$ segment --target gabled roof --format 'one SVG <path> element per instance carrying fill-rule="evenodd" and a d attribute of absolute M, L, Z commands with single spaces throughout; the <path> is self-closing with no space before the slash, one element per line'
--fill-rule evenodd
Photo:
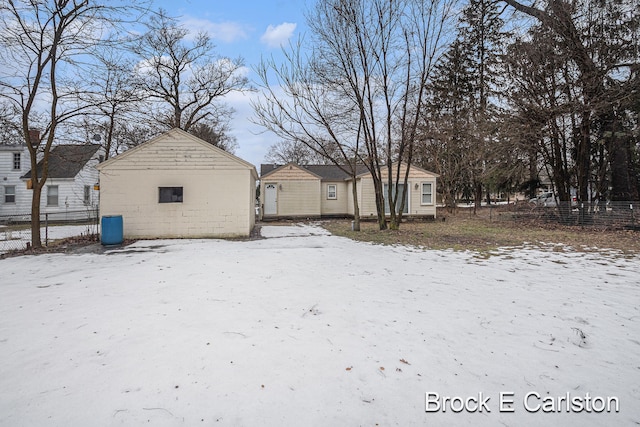
<path fill-rule="evenodd" d="M 14 152 L 19 151 L 23 151 L 26 147 L 26 145 L 22 143 L 13 144 L 5 143 L 0 143 L 0 151 L 10 151 Z"/>
<path fill-rule="evenodd" d="M 342 181 L 350 178 L 350 175 L 344 171 L 338 166 L 334 165 L 298 165 L 294 163 L 290 163 L 287 165 L 293 165 L 309 172 L 318 177 L 323 181 Z M 267 176 L 286 165 L 262 164 L 261 167 L 261 177 Z M 357 170 L 357 174 L 361 174 L 367 172 L 365 165 L 358 165 Z"/>
<path fill-rule="evenodd" d="M 261 177 L 276 169 L 280 168 L 283 165 L 271 164 L 261 164 L 260 167 L 260 175 Z"/>
<path fill-rule="evenodd" d="M 49 154 L 48 169 L 48 178 L 74 178 L 101 147 L 99 144 L 85 144 L 83 145 L 58 145 L 53 148 Z M 37 175 L 42 177 L 43 165 L 42 159 L 37 165 Z M 21 178 L 31 178 L 31 170 Z"/>
<path fill-rule="evenodd" d="M 350 179 L 351 175 L 343 170 L 339 167 L 335 165 L 305 165 L 304 168 L 321 176 L 323 181 L 337 181 Z M 363 173 L 368 172 L 367 168 L 363 165 L 357 165 L 356 170 L 356 175 L 359 175 Z M 349 170 L 347 166 L 345 169 Z"/>
<path fill-rule="evenodd" d="M 118 155 L 109 159 L 98 166 L 98 171 L 107 168 L 112 164 L 133 155 L 138 152 L 146 149 L 159 141 L 169 137 L 179 138 L 179 137 L 188 139 L 233 160 L 238 163 L 242 164 L 250 170 L 255 179 L 258 179 L 257 172 L 255 166 L 247 161 L 207 142 L 179 128 L 175 128 L 156 136 L 145 142 Z"/>
<path fill-rule="evenodd" d="M 432 175 L 437 178 L 441 176 L 440 175 L 435 173 L 419 167 L 411 163 L 410 170 L 415 171 L 419 171 L 428 174 Z M 370 173 L 369 171 L 365 169 L 362 173 L 361 171 L 357 176 L 361 177 Z M 391 166 L 393 167 L 395 172 L 395 168 L 397 168 L 398 162 L 394 162 Z M 386 166 L 381 166 L 381 169 L 386 169 Z M 405 164 L 407 163 L 403 162 L 401 163 Z"/>
<path fill-rule="evenodd" d="M 303 166 L 297 164 L 293 162 L 291 162 L 284 165 L 261 165 L 261 171 L 267 171 L 261 175 L 261 179 L 267 177 L 272 174 L 285 168 L 285 167 L 289 167 L 290 169 L 294 167 L 298 169 L 308 173 L 321 180 L 321 176 L 307 169 Z"/>

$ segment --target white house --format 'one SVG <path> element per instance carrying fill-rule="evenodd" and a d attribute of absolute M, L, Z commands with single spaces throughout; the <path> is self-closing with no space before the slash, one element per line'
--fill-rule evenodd
<path fill-rule="evenodd" d="M 354 179 L 337 165 L 300 165 L 290 163 L 282 166 L 270 165 L 261 165 L 261 219 L 298 218 L 352 217 L 355 211 L 352 193 Z M 408 183 L 403 214 L 406 218 L 436 218 L 435 192 L 438 175 L 412 165 L 409 169 Z M 359 212 L 362 219 L 375 218 L 377 213 L 374 183 L 372 175 L 364 166 L 359 166 L 357 172 L 355 182 L 357 191 Z M 384 187 L 383 192 L 387 195 L 387 168 L 383 168 L 381 172 Z M 403 179 L 406 172 L 406 164 L 402 163 L 400 175 Z M 390 215 L 389 204 L 385 200 L 386 214 Z M 395 163 L 394 170 L 398 167 Z"/>
<path fill-rule="evenodd" d="M 122 215 L 124 238 L 191 238 L 249 236 L 255 224 L 255 196 L 257 173 L 253 165 L 186 132 L 176 128 L 104 162 L 98 166 L 100 177 L 100 212 L 101 216 Z"/>
<path fill-rule="evenodd" d="M 98 193 L 94 188 L 98 181 L 98 172 L 96 167 L 104 158 L 104 149 L 98 144 L 66 144 L 53 146 L 49 155 L 48 170 L 48 177 L 42 192 L 41 201 L 41 213 L 50 215 L 53 220 L 73 220 L 97 217 Z M 24 188 L 30 188 L 31 170 L 21 177 L 24 182 Z M 27 206 L 23 208 L 30 212 L 32 192 L 28 189 Z M 37 164 L 38 176 L 41 176 L 43 166 L 42 160 Z"/>
<path fill-rule="evenodd" d="M 48 178 L 43 189 L 41 203 L 41 214 L 50 214 L 54 220 L 70 220 L 94 217 L 97 207 L 97 192 L 93 189 L 98 179 L 98 173 L 95 167 L 103 158 L 101 146 L 96 144 L 86 144 L 84 145 L 58 145 L 53 147 L 49 155 Z M 32 192 L 30 182 L 31 176 L 29 152 L 25 145 L 0 145 L 0 176 L 2 193 L 0 200 L 0 216 L 7 218 L 28 216 L 31 212 Z M 41 177 L 43 165 L 41 159 L 36 166 Z"/>
<path fill-rule="evenodd" d="M 8 145 L 0 144 L 0 220 L 6 216 L 29 213 L 31 204 L 31 192 L 26 190 L 25 182 L 21 178 L 29 169 L 30 161 L 28 149 L 24 144 L 14 144 Z"/>

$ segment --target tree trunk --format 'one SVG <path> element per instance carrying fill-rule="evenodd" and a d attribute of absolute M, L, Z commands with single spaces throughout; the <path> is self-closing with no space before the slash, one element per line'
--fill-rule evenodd
<path fill-rule="evenodd" d="M 579 129 L 579 134 L 577 139 L 577 160 L 576 158 L 577 174 L 578 198 L 580 202 L 584 203 L 589 200 L 589 182 L 590 160 L 590 111 L 583 111 L 581 119 L 581 123 Z"/>
<path fill-rule="evenodd" d="M 634 201 L 639 199 L 638 194 L 638 190 L 631 179 L 629 155 L 629 139 L 626 137 L 620 137 L 613 135 L 608 145 L 611 174 L 611 184 L 612 190 L 611 197 L 611 201 Z"/>
<path fill-rule="evenodd" d="M 44 185 L 44 181 L 37 182 L 37 178 L 34 178 L 35 172 L 36 171 L 32 170 L 32 179 L 33 187 L 31 214 L 31 244 L 34 249 L 42 248 L 40 228 L 40 206 L 42 189 Z"/>
<path fill-rule="evenodd" d="M 474 185 L 474 192 L 475 190 L 474 199 L 474 208 L 473 212 L 475 216 L 476 215 L 478 210 L 480 209 L 482 200 L 482 184 L 478 182 L 477 181 Z"/>
<path fill-rule="evenodd" d="M 390 155 L 387 160 L 389 164 L 387 168 L 388 175 L 387 184 L 387 191 L 384 196 L 388 201 L 389 209 L 390 213 L 389 214 L 390 218 L 389 223 L 389 229 L 393 230 L 397 230 L 399 228 L 396 215 L 397 209 L 396 210 L 398 196 L 397 185 L 397 181 L 394 182 L 393 175 L 393 167 L 390 161 Z M 394 198 L 393 191 L 396 187 L 395 196 Z"/>
<path fill-rule="evenodd" d="M 360 222 L 360 216 L 358 199 L 357 192 L 357 182 L 355 174 L 352 177 L 352 193 L 354 208 L 354 224 L 353 231 L 361 231 Z"/>
<path fill-rule="evenodd" d="M 629 138 L 622 130 L 618 120 L 617 121 L 613 113 L 609 113 L 601 121 L 606 124 L 605 128 L 611 136 L 605 139 L 607 148 L 611 173 L 611 183 L 612 191 L 610 196 L 612 201 L 634 201 L 639 199 L 638 190 L 632 176 L 630 154 L 632 143 Z"/>
<path fill-rule="evenodd" d="M 385 215 L 384 202 L 382 183 L 379 178 L 374 177 L 374 186 L 376 201 L 377 218 L 379 227 L 379 230 L 387 230 L 387 224 Z"/>
<path fill-rule="evenodd" d="M 409 192 L 408 181 L 411 166 L 412 156 L 412 152 L 413 148 L 411 145 L 409 155 L 406 164 L 407 164 L 404 175 L 403 180 L 403 191 L 400 197 L 400 207 L 398 210 L 396 229 L 399 229 L 404 213 L 405 203 L 408 199 L 407 194 L 408 190 Z M 401 168 L 402 162 L 398 162 L 398 178 Z"/>
<path fill-rule="evenodd" d="M 529 148 L 529 180 L 530 184 L 527 190 L 527 195 L 528 199 L 536 198 L 536 188 L 538 186 L 533 183 L 539 183 L 539 179 L 537 171 L 537 156 L 535 147 L 532 144 Z"/>
<path fill-rule="evenodd" d="M 180 108 L 176 106 L 174 109 L 174 126 L 183 130 L 187 131 L 190 129 L 183 129 L 181 121 L 181 110 Z"/>
<path fill-rule="evenodd" d="M 112 145 L 115 125 L 115 111 L 112 110 L 109 116 L 109 126 L 107 132 L 105 147 L 105 158 L 104 156 L 105 161 L 109 159 Z"/>

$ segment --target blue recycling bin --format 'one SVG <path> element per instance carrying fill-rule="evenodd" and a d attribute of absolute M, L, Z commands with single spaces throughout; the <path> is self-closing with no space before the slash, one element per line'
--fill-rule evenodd
<path fill-rule="evenodd" d="M 102 216 L 101 221 L 101 241 L 102 245 L 118 245 L 123 243 L 123 219 L 122 215 L 111 215 L 109 216 Z"/>

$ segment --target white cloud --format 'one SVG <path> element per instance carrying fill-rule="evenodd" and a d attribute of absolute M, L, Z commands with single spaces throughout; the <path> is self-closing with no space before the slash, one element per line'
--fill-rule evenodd
<path fill-rule="evenodd" d="M 280 46 L 287 42 L 291 37 L 298 24 L 285 22 L 277 26 L 269 25 L 265 32 L 261 37 L 261 42 L 267 45 L 268 47 L 275 48 Z"/>
<path fill-rule="evenodd" d="M 248 38 L 248 29 L 239 23 L 227 21 L 228 22 L 212 22 L 208 20 L 191 17 L 186 17 L 180 22 L 184 27 L 190 31 L 189 36 L 194 37 L 198 32 L 203 31 L 207 32 L 212 39 L 221 41 L 226 43 L 230 43 L 239 40 L 243 40 Z"/>

